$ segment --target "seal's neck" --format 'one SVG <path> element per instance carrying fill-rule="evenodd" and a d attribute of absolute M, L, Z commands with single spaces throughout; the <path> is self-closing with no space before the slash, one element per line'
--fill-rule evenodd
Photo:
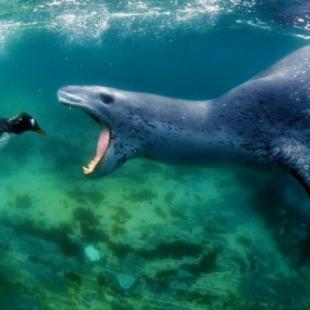
<path fill-rule="evenodd" d="M 214 100 L 202 101 L 178 100 L 172 99 L 168 101 L 166 98 L 166 102 L 161 102 L 157 100 L 152 107 L 157 107 L 152 109 L 148 121 L 151 125 L 151 130 L 148 129 L 148 134 L 144 139 L 142 144 L 144 155 L 158 160 L 176 162 L 205 161 L 209 157 L 215 156 L 220 149 L 221 143 L 226 142 L 221 130 L 218 117 L 215 117 L 215 107 L 216 102 Z"/>

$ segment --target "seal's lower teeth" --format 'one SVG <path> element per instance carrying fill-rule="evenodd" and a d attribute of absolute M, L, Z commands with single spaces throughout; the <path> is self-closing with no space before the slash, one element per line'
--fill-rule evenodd
<path fill-rule="evenodd" d="M 88 175 L 89 174 L 92 172 L 90 168 L 89 167 L 85 167 L 84 165 L 83 170 L 84 174 Z"/>
<path fill-rule="evenodd" d="M 103 129 L 103 130 L 100 135 L 97 143 L 97 147 L 95 157 L 90 161 L 88 165 L 83 167 L 83 171 L 85 175 L 89 175 L 92 174 L 103 159 L 108 147 L 110 134 L 109 130 Z"/>
<path fill-rule="evenodd" d="M 83 170 L 84 174 L 88 175 L 92 173 L 93 173 L 97 166 L 98 162 L 99 161 L 93 160 L 88 164 L 88 165 L 83 167 Z"/>
<path fill-rule="evenodd" d="M 93 166 L 88 165 L 86 168 L 84 165 L 83 170 L 84 174 L 88 175 L 92 173 L 93 172 L 95 167 Z"/>

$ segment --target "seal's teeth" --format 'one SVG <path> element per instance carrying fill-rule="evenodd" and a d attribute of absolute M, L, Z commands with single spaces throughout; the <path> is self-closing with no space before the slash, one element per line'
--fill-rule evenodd
<path fill-rule="evenodd" d="M 94 172 L 95 169 L 98 163 L 98 161 L 94 160 L 92 160 L 87 166 L 83 166 L 83 170 L 84 174 L 88 175 Z"/>
<path fill-rule="evenodd" d="M 85 167 L 84 165 L 83 170 L 84 174 L 88 175 L 92 173 L 94 171 L 88 167 Z"/>
<path fill-rule="evenodd" d="M 91 172 L 89 168 L 85 167 L 83 167 L 83 170 L 84 174 L 90 174 Z"/>

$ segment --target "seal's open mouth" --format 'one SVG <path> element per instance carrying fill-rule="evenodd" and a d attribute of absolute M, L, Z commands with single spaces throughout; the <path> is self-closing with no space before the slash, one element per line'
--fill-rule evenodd
<path fill-rule="evenodd" d="M 101 126 L 102 130 L 98 139 L 96 153 L 92 160 L 85 166 L 83 166 L 83 171 L 85 175 L 90 175 L 94 173 L 104 162 L 107 151 L 109 147 L 110 141 L 110 130 L 109 126 L 99 119 L 91 108 L 84 103 L 82 99 L 75 95 L 72 95 L 64 91 L 60 90 L 58 92 L 58 100 L 65 105 L 71 107 L 77 107 L 83 110 L 89 115 Z"/>
<path fill-rule="evenodd" d="M 104 160 L 105 155 L 108 149 L 110 140 L 110 130 L 106 128 L 104 128 L 100 135 L 97 143 L 97 147 L 95 157 L 89 162 L 87 166 L 83 166 L 83 171 L 85 175 L 89 175 L 95 172 L 100 165 L 101 165 Z"/>

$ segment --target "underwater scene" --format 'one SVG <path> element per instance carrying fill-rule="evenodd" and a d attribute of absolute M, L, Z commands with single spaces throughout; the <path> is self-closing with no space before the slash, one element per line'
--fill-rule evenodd
<path fill-rule="evenodd" d="M 42 137 L 31 131 L 19 135 L 7 133 L 0 136 L 0 236 L 0 310 L 129 310 L 133 309 L 202 310 L 277 309 L 302 310 L 310 309 L 310 198 L 300 183 L 287 172 L 276 166 L 266 168 L 240 165 L 232 161 L 224 165 L 169 164 L 139 156 L 127 161 L 105 176 L 85 176 L 82 167 L 93 157 L 100 132 L 96 117 L 59 103 L 56 91 L 67 85 L 97 85 L 188 100 L 205 100 L 219 97 L 255 76 L 288 54 L 308 44 L 310 37 L 310 6 L 307 0 L 131 0 L 36 0 L 0 0 L 0 118 L 10 118 L 24 111 L 34 117 L 48 135 Z M 113 100 L 107 95 L 103 100 L 109 103 Z"/>

